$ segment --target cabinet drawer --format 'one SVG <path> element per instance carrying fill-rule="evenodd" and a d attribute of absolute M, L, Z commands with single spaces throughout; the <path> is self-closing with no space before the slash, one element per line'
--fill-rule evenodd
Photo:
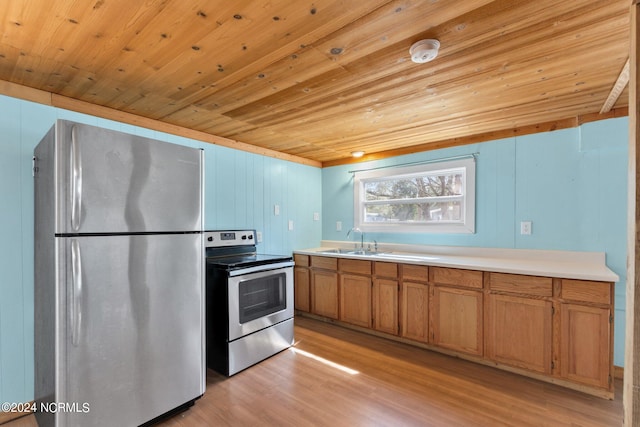
<path fill-rule="evenodd" d="M 479 271 L 438 267 L 431 267 L 429 271 L 429 278 L 432 283 L 467 287 L 474 288 L 483 288 L 483 273 Z"/>
<path fill-rule="evenodd" d="M 403 280 L 407 280 L 423 282 L 427 282 L 428 278 L 428 267 L 423 265 L 403 264 L 402 267 L 402 276 Z"/>
<path fill-rule="evenodd" d="M 296 266 L 303 267 L 308 267 L 310 264 L 310 260 L 308 255 L 304 255 L 294 254 L 294 261 Z"/>
<path fill-rule="evenodd" d="M 311 266 L 313 267 L 325 269 L 337 270 L 337 258 L 329 257 L 325 257 L 311 256 Z"/>
<path fill-rule="evenodd" d="M 547 297 L 551 297 L 553 293 L 552 279 L 547 277 L 531 276 L 513 274 L 499 273 L 489 273 L 489 286 L 492 291 L 507 292 L 527 295 Z"/>
<path fill-rule="evenodd" d="M 393 278 L 398 278 L 398 266 L 396 263 L 382 262 L 374 262 L 374 275 L 379 276 Z"/>
<path fill-rule="evenodd" d="M 564 299 L 591 303 L 604 304 L 611 304 L 611 284 L 607 282 L 602 282 L 578 280 L 563 279 L 561 287 L 561 297 Z"/>
<path fill-rule="evenodd" d="M 340 272 L 347 272 L 361 274 L 371 275 L 371 267 L 372 261 L 357 260 L 342 258 L 340 258 L 338 263 Z"/>

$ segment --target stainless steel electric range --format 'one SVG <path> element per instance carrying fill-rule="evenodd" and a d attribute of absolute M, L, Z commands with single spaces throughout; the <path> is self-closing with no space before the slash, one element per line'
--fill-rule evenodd
<path fill-rule="evenodd" d="M 229 377 L 291 346 L 294 338 L 293 257 L 284 255 L 257 254 L 255 230 L 205 231 L 206 267 L 206 352 L 207 366 Z"/>

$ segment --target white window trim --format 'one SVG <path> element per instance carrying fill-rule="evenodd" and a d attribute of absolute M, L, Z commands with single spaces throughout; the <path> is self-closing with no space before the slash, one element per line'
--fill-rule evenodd
<path fill-rule="evenodd" d="M 372 232 L 409 233 L 415 232 L 426 233 L 440 233 L 471 234 L 475 233 L 475 157 L 471 157 L 463 159 L 430 163 L 419 165 L 379 169 L 355 172 L 354 177 L 354 226 L 363 231 Z M 404 175 L 413 175 L 417 173 L 425 173 L 433 171 L 442 171 L 464 168 L 463 178 L 464 184 L 464 198 L 463 221 L 454 223 L 440 222 L 431 224 L 391 223 L 365 223 L 363 202 L 364 192 L 364 183 L 368 180 L 385 177 L 400 177 Z"/>

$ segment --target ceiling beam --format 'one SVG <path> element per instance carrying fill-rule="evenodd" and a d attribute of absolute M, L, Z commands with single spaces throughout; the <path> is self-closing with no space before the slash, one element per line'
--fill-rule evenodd
<path fill-rule="evenodd" d="M 630 62 L 628 58 L 616 82 L 611 90 L 607 99 L 600 110 L 600 114 L 606 113 L 610 111 L 613 107 L 617 101 L 619 97 L 629 81 L 629 74 Z"/>

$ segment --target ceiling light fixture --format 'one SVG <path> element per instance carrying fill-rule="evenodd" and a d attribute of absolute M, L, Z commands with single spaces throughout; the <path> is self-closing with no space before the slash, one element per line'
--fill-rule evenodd
<path fill-rule="evenodd" d="M 426 40 L 421 40 L 415 43 L 411 46 L 410 51 L 411 58 L 414 63 L 425 63 L 431 61 L 436 58 L 440 46 L 440 42 L 435 39 L 424 39 Z"/>
<path fill-rule="evenodd" d="M 354 158 L 358 158 L 362 157 L 365 153 L 364 151 L 355 151 L 351 152 L 351 154 Z"/>

